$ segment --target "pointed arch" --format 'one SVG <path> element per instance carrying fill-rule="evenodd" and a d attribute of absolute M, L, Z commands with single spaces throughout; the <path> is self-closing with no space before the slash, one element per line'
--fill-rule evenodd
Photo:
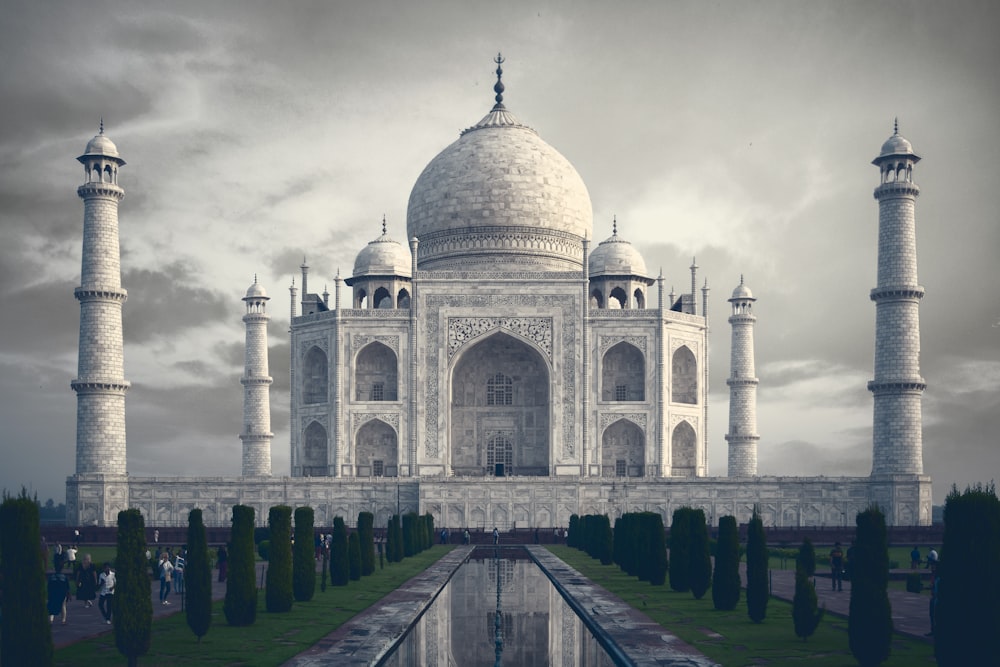
<path fill-rule="evenodd" d="M 697 362 L 694 354 L 686 345 L 682 345 L 674 353 L 672 358 L 671 389 L 671 398 L 674 403 L 698 404 L 698 371 Z"/>
<path fill-rule="evenodd" d="M 604 355 L 602 362 L 602 376 L 601 397 L 603 401 L 645 401 L 645 360 L 641 351 L 635 346 L 623 340 L 610 348 Z"/>
<path fill-rule="evenodd" d="M 324 403 L 328 401 L 328 362 L 326 353 L 317 346 L 312 346 L 306 354 L 303 361 L 303 383 L 302 387 L 303 401 L 306 404 Z"/>
<path fill-rule="evenodd" d="M 620 419 L 606 428 L 602 436 L 602 448 L 601 473 L 603 477 L 639 477 L 644 474 L 645 466 L 645 436 L 641 428 L 629 419 Z"/>
<path fill-rule="evenodd" d="M 696 472 L 697 436 L 692 426 L 686 421 L 680 421 L 674 429 L 671 438 L 671 460 L 673 476 L 694 477 Z"/>
<path fill-rule="evenodd" d="M 397 298 L 397 308 L 402 309 L 408 309 L 410 306 L 410 300 L 411 300 L 409 291 L 405 288 L 401 288 L 398 293 Z"/>
<path fill-rule="evenodd" d="M 328 437 L 326 429 L 317 421 L 311 421 L 304 431 L 302 439 L 303 444 L 302 459 L 302 476 L 328 476 Z"/>
<path fill-rule="evenodd" d="M 629 305 L 627 292 L 622 287 L 615 287 L 611 292 L 608 299 L 608 309 L 627 309 Z"/>
<path fill-rule="evenodd" d="M 380 419 L 373 419 L 362 426 L 355 437 L 355 463 L 358 476 L 379 476 L 394 477 L 398 475 L 398 434 L 390 425 Z"/>
<path fill-rule="evenodd" d="M 591 307 L 599 309 L 603 309 L 605 307 L 604 298 L 603 294 L 601 290 L 595 288 L 591 293 L 590 297 L 590 301 Z"/>
<path fill-rule="evenodd" d="M 391 293 L 384 287 L 379 287 L 375 292 L 373 298 L 373 307 L 377 309 L 393 309 L 393 301 Z"/>
<path fill-rule="evenodd" d="M 362 348 L 355 360 L 355 382 L 357 401 L 398 401 L 398 362 L 395 352 L 384 344 L 376 341 L 369 344 Z"/>
<path fill-rule="evenodd" d="M 638 309 L 646 309 L 645 300 L 645 295 L 644 291 L 640 288 L 635 288 L 633 295 L 635 306 Z"/>

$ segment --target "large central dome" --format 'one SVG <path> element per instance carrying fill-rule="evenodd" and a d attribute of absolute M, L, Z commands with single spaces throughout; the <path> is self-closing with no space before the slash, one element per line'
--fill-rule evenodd
<path fill-rule="evenodd" d="M 407 235 L 419 239 L 417 257 L 420 270 L 582 271 L 582 241 L 592 235 L 592 208 L 587 188 L 570 162 L 503 107 L 500 82 L 497 103 L 491 112 L 435 157 L 422 172 L 410 193 L 407 217 Z"/>

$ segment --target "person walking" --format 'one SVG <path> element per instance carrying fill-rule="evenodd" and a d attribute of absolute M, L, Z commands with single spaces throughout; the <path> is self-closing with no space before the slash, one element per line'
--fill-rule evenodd
<path fill-rule="evenodd" d="M 82 560 L 81 566 L 77 574 L 76 579 L 77 592 L 76 594 L 77 600 L 84 602 L 85 609 L 93 606 L 93 601 L 97 595 L 97 572 L 92 562 L 90 554 L 85 554 Z"/>
<path fill-rule="evenodd" d="M 470 544 L 471 540 L 470 532 L 468 528 L 466 528 L 463 535 L 464 543 L 466 545 Z"/>
<path fill-rule="evenodd" d="M 916 545 L 911 552 L 911 569 L 917 569 L 919 566 L 921 561 L 920 550 Z"/>
<path fill-rule="evenodd" d="M 830 561 L 832 584 L 832 589 L 836 591 L 841 591 L 843 579 L 844 553 L 838 540 L 830 552 Z"/>
<path fill-rule="evenodd" d="M 159 597 L 161 605 L 170 605 L 168 598 L 171 589 L 172 575 L 174 568 L 169 559 L 167 552 L 162 552 L 159 565 L 160 591 Z"/>
<path fill-rule="evenodd" d="M 115 573 L 112 571 L 110 563 L 105 563 L 103 572 L 99 576 L 98 582 L 99 600 L 98 606 L 100 611 L 108 625 L 112 624 L 112 603 L 116 582 Z"/>
<path fill-rule="evenodd" d="M 61 615 L 61 625 L 67 624 L 67 601 L 70 596 L 70 591 L 69 580 L 62 572 L 62 562 L 54 572 L 48 577 L 47 592 L 48 596 L 47 603 L 49 614 L 50 623 L 54 622 L 55 615 Z"/>
<path fill-rule="evenodd" d="M 187 552 L 186 548 L 182 547 L 174 562 L 174 578 L 175 582 L 174 589 L 177 594 L 184 595 L 184 574 L 186 563 L 186 558 Z"/>

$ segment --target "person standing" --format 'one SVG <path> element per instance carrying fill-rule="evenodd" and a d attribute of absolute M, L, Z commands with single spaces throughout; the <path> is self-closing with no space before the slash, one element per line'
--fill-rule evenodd
<path fill-rule="evenodd" d="M 498 545 L 499 538 L 499 534 L 498 530 L 495 526 L 492 532 L 493 538 L 493 543 L 494 545 Z"/>
<path fill-rule="evenodd" d="M 911 552 L 911 569 L 917 569 L 919 566 L 921 561 L 920 552 L 919 548 L 916 545 Z"/>
<path fill-rule="evenodd" d="M 158 544 L 159 536 L 159 530 L 155 529 L 153 534 L 154 540 L 154 544 Z"/>
<path fill-rule="evenodd" d="M 75 577 L 77 566 L 77 555 L 78 551 L 72 544 L 65 549 L 66 559 L 71 576 Z"/>
<path fill-rule="evenodd" d="M 464 532 L 463 538 L 464 540 L 464 544 L 468 545 L 471 541 L 470 531 L 469 531 L 467 527 Z"/>
<path fill-rule="evenodd" d="M 50 623 L 54 622 L 55 615 L 61 614 L 61 625 L 67 624 L 67 603 L 70 593 L 69 580 L 62 572 L 62 562 L 48 578 L 47 592 L 48 596 L 47 605 L 49 613 Z"/>
<path fill-rule="evenodd" d="M 217 552 L 218 580 L 220 582 L 225 582 L 227 577 L 228 555 L 225 545 L 219 545 Z"/>
<path fill-rule="evenodd" d="M 169 559 L 167 552 L 162 552 L 159 566 L 160 592 L 159 596 L 161 605 L 170 605 L 168 598 L 171 590 L 172 574 L 174 568 Z"/>
<path fill-rule="evenodd" d="M 78 550 L 81 542 L 81 533 L 78 528 L 74 530 L 74 545 Z"/>
<path fill-rule="evenodd" d="M 92 607 L 97 594 L 97 572 L 92 562 L 90 554 L 85 554 L 82 560 L 82 564 L 77 574 L 76 580 L 77 590 L 76 596 L 78 601 L 83 601 L 86 608 Z"/>
<path fill-rule="evenodd" d="M 927 558 L 927 569 L 933 569 L 937 567 L 938 561 L 938 554 L 934 547 L 931 547 L 928 553 Z"/>
<path fill-rule="evenodd" d="M 842 590 L 844 555 L 840 542 L 838 540 L 830 552 L 830 562 L 832 582 L 832 589 L 838 591 Z"/>
<path fill-rule="evenodd" d="M 186 558 L 187 552 L 186 548 L 182 547 L 174 562 L 174 578 L 175 582 L 174 589 L 177 594 L 184 595 L 184 572 L 186 564 Z"/>
<path fill-rule="evenodd" d="M 115 574 L 111 569 L 110 563 L 105 563 L 103 572 L 99 576 L 98 582 L 99 600 L 99 609 L 109 626 L 112 622 L 112 604 L 116 581 Z"/>

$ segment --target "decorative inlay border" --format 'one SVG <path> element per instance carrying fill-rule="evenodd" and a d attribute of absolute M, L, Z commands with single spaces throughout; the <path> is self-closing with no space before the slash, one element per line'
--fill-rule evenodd
<path fill-rule="evenodd" d="M 687 346 L 697 358 L 699 350 L 698 349 L 698 342 L 695 340 L 681 338 L 671 337 L 670 342 L 670 353 L 672 357 L 674 352 L 682 346 Z"/>
<path fill-rule="evenodd" d="M 625 342 L 630 344 L 637 348 L 646 356 L 647 354 L 647 336 L 611 336 L 601 335 L 599 342 L 599 349 L 600 355 L 602 358 L 608 349 L 621 342 Z"/>
<path fill-rule="evenodd" d="M 351 339 L 352 343 L 352 349 L 356 352 L 372 342 L 378 342 L 384 344 L 392 350 L 399 357 L 400 337 L 397 335 L 378 335 L 354 334 Z"/>
<path fill-rule="evenodd" d="M 507 330 L 535 343 L 545 354 L 549 362 L 552 363 L 552 318 L 536 317 L 448 317 L 448 359 L 453 358 L 456 352 L 469 342 L 495 329 Z"/>
<path fill-rule="evenodd" d="M 356 413 L 351 413 L 352 431 L 352 444 L 356 439 L 357 433 L 361 427 L 371 421 L 378 420 L 382 421 L 394 428 L 398 436 L 399 432 L 400 417 L 398 413 L 390 413 L 386 412 L 380 413 Z"/>
<path fill-rule="evenodd" d="M 602 433 L 612 424 L 622 419 L 626 419 L 631 421 L 641 428 L 645 433 L 647 422 L 647 414 L 643 413 L 601 413 L 599 417 L 599 432 Z"/>
<path fill-rule="evenodd" d="M 299 341 L 298 354 L 299 358 L 302 359 L 311 347 L 317 347 L 323 351 L 329 360 L 329 341 L 327 337 L 316 337 Z"/>
<path fill-rule="evenodd" d="M 670 428 L 671 433 L 677 425 L 682 421 L 688 422 L 691 427 L 698 433 L 698 424 L 699 418 L 696 416 L 673 414 L 670 418 Z"/>
<path fill-rule="evenodd" d="M 319 423 L 327 432 L 328 438 L 330 437 L 329 428 L 329 417 L 327 413 L 322 413 L 313 415 L 300 417 L 300 433 L 303 433 L 310 423 L 315 422 Z"/>

